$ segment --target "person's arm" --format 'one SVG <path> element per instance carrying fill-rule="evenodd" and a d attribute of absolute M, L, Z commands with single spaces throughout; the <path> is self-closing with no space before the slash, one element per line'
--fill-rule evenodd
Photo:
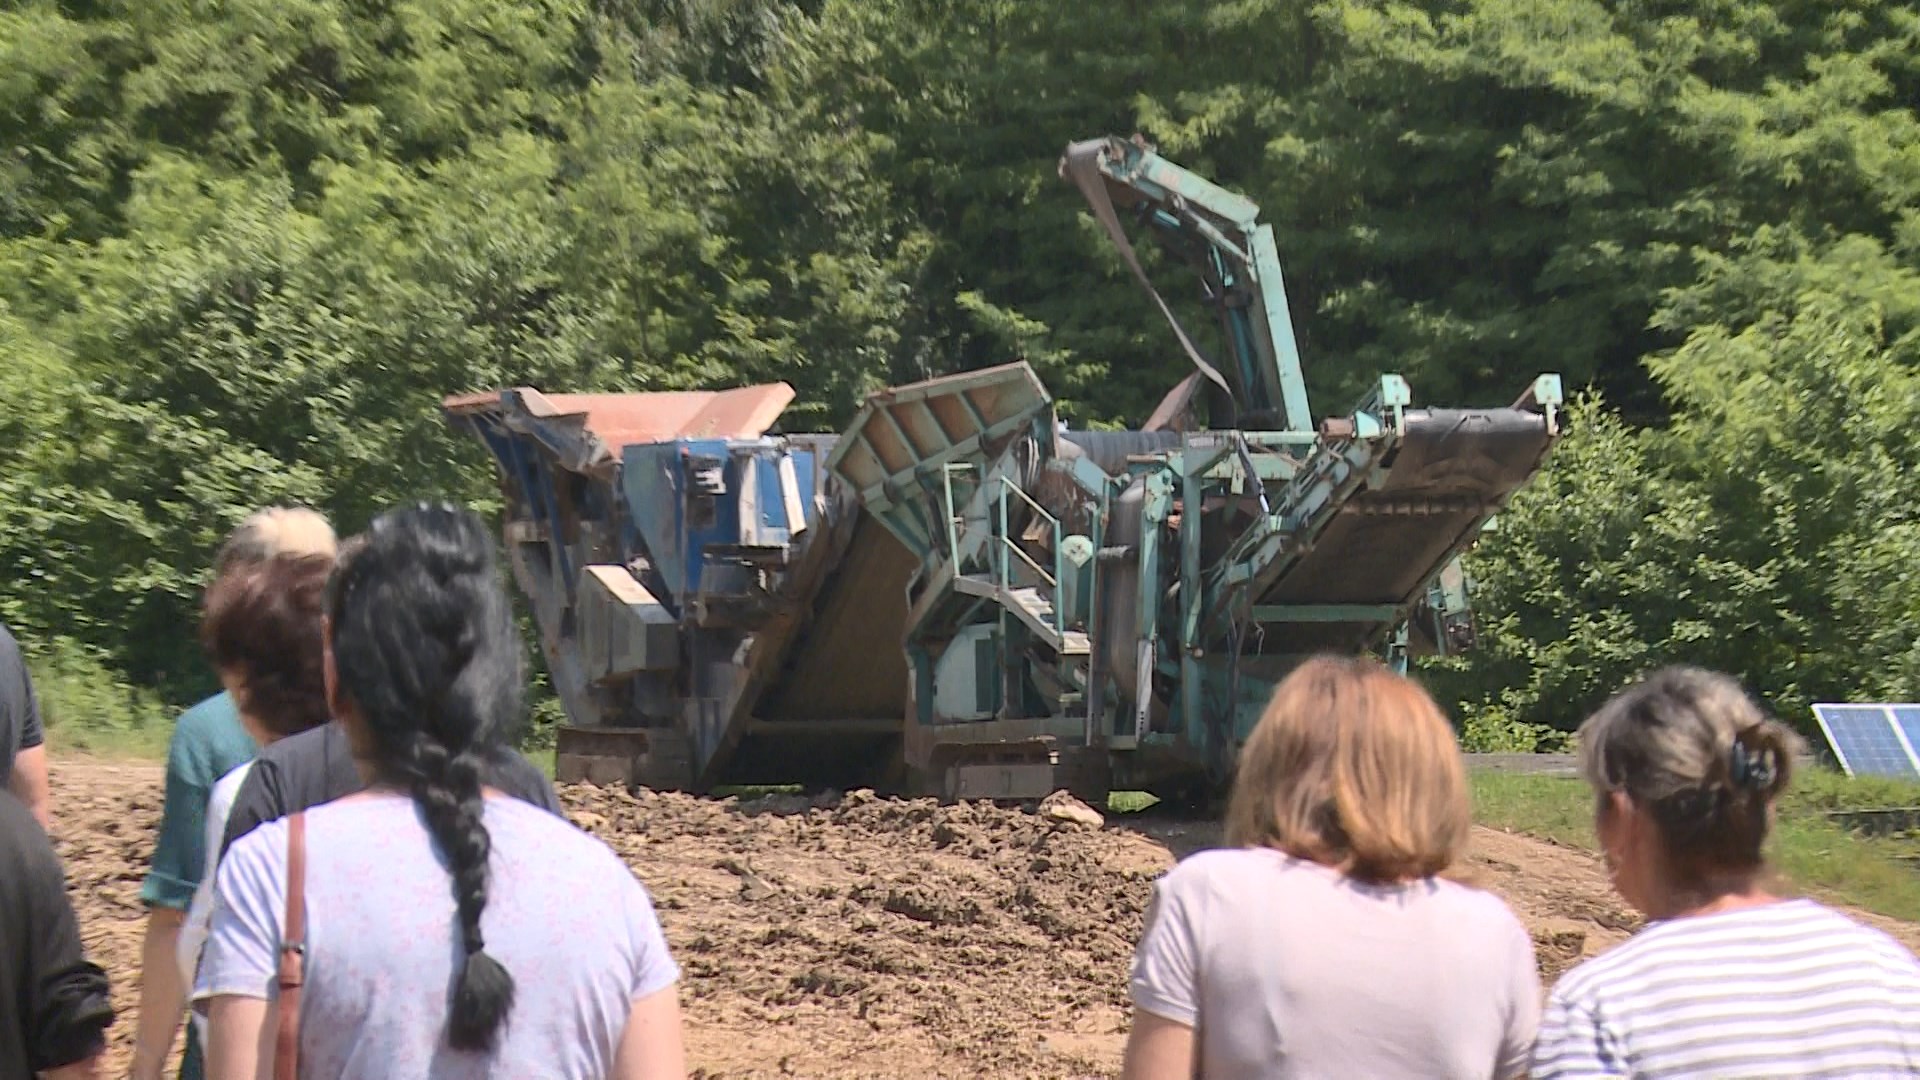
<path fill-rule="evenodd" d="M 257 1080 L 268 1073 L 262 1070 L 263 1063 L 270 1069 L 274 1060 L 275 1028 L 267 1022 L 269 1003 L 263 999 L 226 995 L 210 999 L 208 1010 L 208 1040 L 205 1069 L 206 1080 Z"/>
<path fill-rule="evenodd" d="M 106 1047 L 105 1031 L 113 1019 L 107 976 L 103 970 L 85 958 L 75 914 L 65 890 L 64 874 L 49 840 L 42 834 L 29 838 L 22 868 L 27 878 L 27 920 L 29 947 L 25 982 L 27 1015 L 23 1017 L 29 1063 L 43 1074 L 63 1069 L 70 1075 L 84 1075 L 97 1064 Z M 22 819 L 21 829 L 38 832 Z"/>
<path fill-rule="evenodd" d="M 182 981 L 177 958 L 179 938 L 186 914 L 171 907 L 150 906 L 141 955 L 142 961 L 136 1039 L 131 1069 L 132 1080 L 161 1080 L 185 1011 L 186 989 Z"/>
<path fill-rule="evenodd" d="M 204 820 L 211 788 L 216 777 L 203 775 L 208 770 L 189 730 L 177 726 L 169 748 L 161 820 L 149 871 L 141 890 L 150 911 L 142 951 L 141 981 L 132 1074 L 135 1080 L 159 1080 L 184 1017 L 186 993 L 178 967 L 178 943 L 182 925 L 205 864 Z"/>
<path fill-rule="evenodd" d="M 197 886 L 177 937 L 176 956 L 183 991 L 190 991 L 211 920 L 212 892 L 219 858 L 223 849 L 223 833 L 232 808 L 237 787 L 252 771 L 252 762 L 239 767 L 243 772 L 231 784 L 226 776 L 215 784 L 209 802 L 204 831 L 205 864 Z"/>
<path fill-rule="evenodd" d="M 12 707 L 19 710 L 18 739 L 10 775 L 6 778 L 9 790 L 27 806 L 44 831 L 52 832 L 51 792 L 43 726 L 31 678 L 15 644 L 9 639 L 11 662 L 18 681 L 17 685 L 0 690 L 0 702 L 11 701 Z"/>
<path fill-rule="evenodd" d="M 1136 1008 L 1123 1063 L 1123 1080 L 1189 1080 L 1196 1075 L 1196 1042 L 1193 1034 L 1198 1018 L 1198 981 L 1196 933 L 1185 899 L 1172 878 L 1163 878 L 1157 885 L 1130 975 L 1130 995 Z"/>
<path fill-rule="evenodd" d="M 1122 1080 L 1190 1080 L 1196 1075 L 1194 1031 L 1190 1025 L 1136 1009 L 1125 1052 Z"/>
<path fill-rule="evenodd" d="M 677 991 L 680 970 L 671 953 L 649 895 L 629 869 L 609 849 L 604 854 L 614 893 L 621 897 L 626 920 L 627 950 L 633 962 L 628 992 L 632 1007 L 618 1046 L 613 1074 L 614 1080 L 685 1080 L 686 1066 Z"/>
<path fill-rule="evenodd" d="M 613 1073 L 615 1080 L 686 1080 L 686 1067 L 681 1020 L 676 985 L 668 986 L 634 1002 L 617 1051 Z"/>
<path fill-rule="evenodd" d="M 46 750 L 43 741 L 16 751 L 8 784 L 9 790 L 27 806 L 43 830 L 51 834 L 52 826 L 51 788 Z"/>
<path fill-rule="evenodd" d="M 204 1003 L 207 1016 L 207 1080 L 255 1080 L 272 1067 L 275 1029 L 270 1020 L 285 905 L 285 826 L 271 823 L 241 839 L 221 859 L 215 876 L 213 916 L 193 992 L 194 1001 Z"/>

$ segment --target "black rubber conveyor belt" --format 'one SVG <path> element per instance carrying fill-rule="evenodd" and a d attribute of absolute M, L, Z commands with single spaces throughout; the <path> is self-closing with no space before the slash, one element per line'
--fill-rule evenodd
<path fill-rule="evenodd" d="M 1363 490 L 1343 506 L 1310 551 L 1256 602 L 1265 605 L 1402 604 L 1412 600 L 1484 516 L 1498 510 L 1539 468 L 1552 441 L 1544 415 L 1513 407 L 1478 410 L 1438 409 L 1407 410 L 1405 434 L 1391 459 L 1387 483 L 1380 489 Z M 1365 644 L 1383 628 L 1375 623 L 1302 623 L 1268 626 L 1269 650 L 1354 648 Z"/>

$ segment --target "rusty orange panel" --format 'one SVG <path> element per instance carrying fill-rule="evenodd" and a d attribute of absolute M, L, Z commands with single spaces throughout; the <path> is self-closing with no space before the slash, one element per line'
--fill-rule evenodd
<path fill-rule="evenodd" d="M 495 390 L 449 396 L 443 399 L 442 406 L 445 411 L 456 414 L 464 414 L 497 410 L 501 402 L 501 394 Z"/>
<path fill-rule="evenodd" d="M 753 438 L 765 433 L 791 402 L 796 392 L 786 382 L 715 391 L 680 391 L 615 394 L 544 394 L 526 387 L 516 391 L 527 415 L 535 418 L 557 420 L 581 418 L 586 429 L 612 453 L 625 446 L 690 438 Z M 501 395 L 497 392 L 449 396 L 442 405 L 451 415 L 500 410 Z"/>

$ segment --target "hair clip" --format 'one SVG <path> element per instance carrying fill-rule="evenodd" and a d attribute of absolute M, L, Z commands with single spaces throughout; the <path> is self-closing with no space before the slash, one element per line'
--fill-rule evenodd
<path fill-rule="evenodd" d="M 1731 746 L 1729 767 L 1732 780 L 1736 786 L 1758 789 L 1764 788 L 1772 782 L 1775 773 L 1767 752 L 1753 750 L 1737 737 Z"/>

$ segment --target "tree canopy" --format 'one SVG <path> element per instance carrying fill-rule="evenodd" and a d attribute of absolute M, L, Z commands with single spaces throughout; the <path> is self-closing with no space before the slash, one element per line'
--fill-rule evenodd
<path fill-rule="evenodd" d="M 26 639 L 74 644 L 132 683 L 180 699 L 210 682 L 186 632 L 211 549 L 242 514 L 268 500 L 305 500 L 354 529 L 379 507 L 428 492 L 486 499 L 491 472 L 436 419 L 442 394 L 512 383 L 573 390 L 685 388 L 786 378 L 800 391 L 791 425 L 833 429 L 876 386 L 1018 358 L 1030 359 L 1077 423 L 1139 422 L 1185 364 L 1053 166 L 1068 140 L 1141 131 L 1172 158 L 1256 199 L 1276 228 L 1310 383 L 1321 411 L 1339 410 L 1382 370 L 1406 374 L 1422 403 L 1503 403 L 1542 370 L 1588 392 L 1550 469 L 1474 556 L 1485 650 L 1435 673 L 1487 744 L 1529 744 L 1651 664 L 1690 660 L 1736 671 L 1794 719 L 1816 697 L 1920 697 L 1920 533 L 1913 504 L 1920 285 L 1920 6 L 1883 0 L 1176 0 L 1103 6 L 978 0 L 237 0 L 225 3 L 17 0 L 0 9 L 0 444 L 0 615 Z M 1192 304 L 1189 283 L 1168 272 L 1165 292 Z"/>

